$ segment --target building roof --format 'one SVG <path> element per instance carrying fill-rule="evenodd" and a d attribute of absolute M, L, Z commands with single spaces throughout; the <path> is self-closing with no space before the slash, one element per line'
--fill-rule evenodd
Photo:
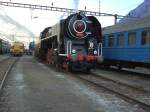
<path fill-rule="evenodd" d="M 126 31 L 131 30 L 142 28 L 145 28 L 150 27 L 150 17 L 146 17 L 148 18 L 144 18 L 139 20 L 134 20 L 134 21 L 122 24 L 118 24 L 111 26 L 110 26 L 103 28 L 103 29 L 102 33 L 105 34 L 109 34 L 118 32 L 122 32 Z"/>

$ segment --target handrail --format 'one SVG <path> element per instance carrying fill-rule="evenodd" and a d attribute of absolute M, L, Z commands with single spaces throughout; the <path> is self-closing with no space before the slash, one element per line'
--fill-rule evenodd
<path fill-rule="evenodd" d="M 102 57 L 102 43 L 98 43 L 98 56 L 100 56 L 101 55 Z M 100 51 L 101 49 L 101 53 Z"/>
<path fill-rule="evenodd" d="M 67 41 L 67 53 L 68 55 L 71 54 L 71 51 L 72 47 L 71 49 L 72 45 L 72 42 L 71 41 Z"/>
<path fill-rule="evenodd" d="M 67 41 L 67 53 L 65 54 L 59 54 L 59 56 L 65 56 L 66 57 L 71 54 L 72 50 L 71 51 L 72 47 L 72 42 L 71 41 Z"/>

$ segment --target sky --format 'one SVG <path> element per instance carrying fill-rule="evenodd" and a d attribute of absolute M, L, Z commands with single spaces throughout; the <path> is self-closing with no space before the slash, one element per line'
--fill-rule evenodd
<path fill-rule="evenodd" d="M 135 8 L 145 0 L 0 0 L 5 2 L 7 1 L 23 3 L 35 4 L 42 5 L 46 5 L 51 6 L 51 5 L 53 1 L 53 6 L 59 7 L 70 8 L 77 8 L 81 10 L 84 10 L 86 5 L 86 10 L 93 11 L 99 11 L 99 1 L 100 1 L 100 11 L 104 13 L 116 14 L 125 15 L 131 10 Z M 1 6 L 0 9 L 5 12 L 8 16 L 27 28 L 37 36 L 39 36 L 40 32 L 46 27 L 51 26 L 57 23 L 60 19 L 60 17 L 64 14 L 62 13 L 54 12 L 41 10 L 17 8 Z M 114 18 L 112 17 L 97 17 L 100 22 L 101 22 L 102 26 L 103 27 L 107 26 L 115 24 L 114 23 Z M 64 18 L 66 17 L 65 15 Z"/>

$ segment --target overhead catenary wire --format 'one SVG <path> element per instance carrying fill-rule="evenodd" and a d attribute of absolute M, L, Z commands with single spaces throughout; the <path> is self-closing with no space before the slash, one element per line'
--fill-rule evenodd
<path fill-rule="evenodd" d="M 82 10 L 72 9 L 68 8 L 54 7 L 53 5 L 51 6 L 38 5 L 32 4 L 18 3 L 12 2 L 8 2 L 0 1 L 0 5 L 12 7 L 27 8 L 33 9 L 44 10 L 48 10 L 52 11 L 63 12 L 67 13 L 69 12 L 70 14 L 75 13 L 80 11 L 86 14 L 86 15 L 99 16 L 110 16 L 114 17 L 115 21 L 116 24 L 117 19 L 126 18 L 124 17 L 129 18 L 133 18 L 137 19 L 137 17 L 132 17 L 128 15 L 129 16 L 124 16 L 116 14 L 103 13 L 99 12 L 92 11 Z"/>

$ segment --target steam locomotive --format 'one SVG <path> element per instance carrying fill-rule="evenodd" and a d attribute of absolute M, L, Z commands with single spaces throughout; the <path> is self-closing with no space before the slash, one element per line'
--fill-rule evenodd
<path fill-rule="evenodd" d="M 57 67 L 63 68 L 70 71 L 84 71 L 88 72 L 92 69 L 95 68 L 97 62 L 102 62 L 103 59 L 102 54 L 102 40 L 101 25 L 97 19 L 93 16 L 87 16 L 82 12 L 78 12 L 80 13 L 76 13 L 69 16 L 65 19 L 61 20 L 55 25 L 54 26 L 45 28 L 41 33 L 40 40 L 39 54 L 39 58 L 45 61 L 49 64 L 53 64 Z"/>

